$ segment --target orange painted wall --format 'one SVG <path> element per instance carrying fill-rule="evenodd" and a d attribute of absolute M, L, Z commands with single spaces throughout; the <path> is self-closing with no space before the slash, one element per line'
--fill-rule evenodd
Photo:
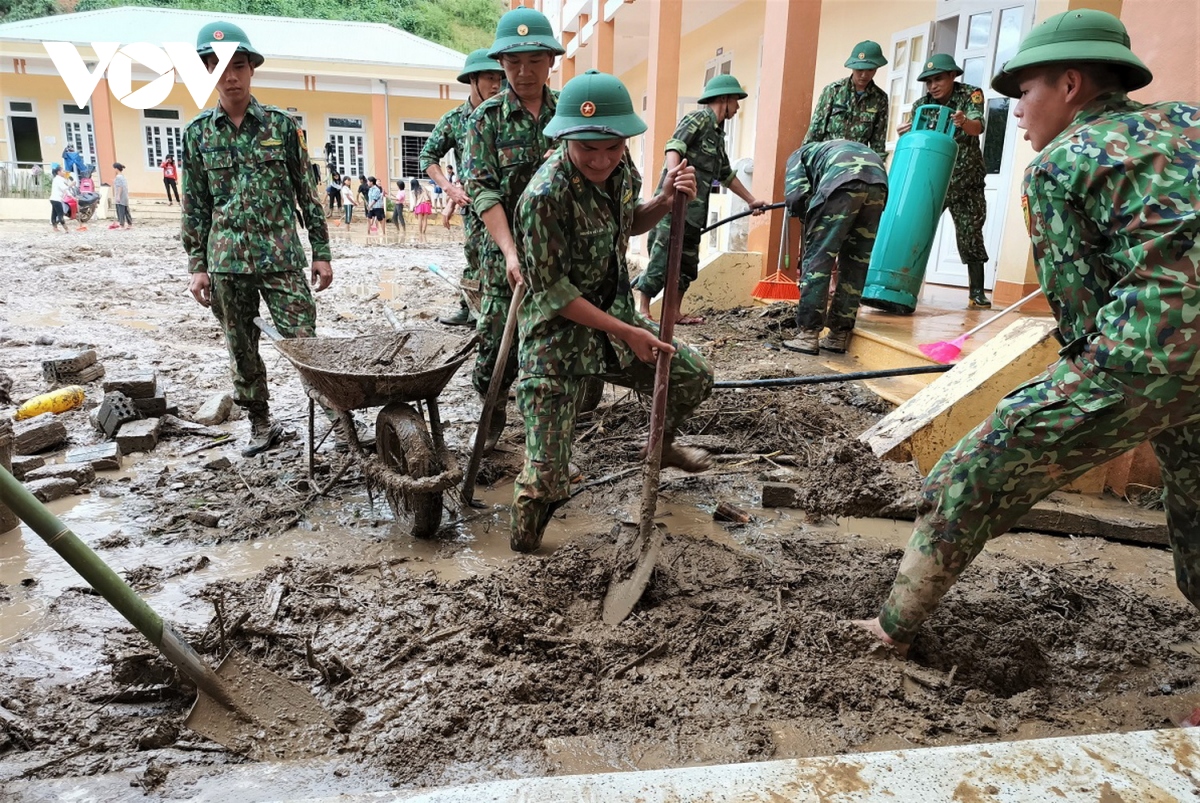
<path fill-rule="evenodd" d="M 1182 100 L 1200 103 L 1200 58 L 1197 54 L 1197 44 L 1200 40 L 1200 3 L 1195 0 L 1123 0 L 1120 16 L 1130 35 L 1132 49 L 1154 73 L 1154 81 L 1147 87 L 1132 94 L 1133 98 L 1143 102 L 1167 100 Z"/>

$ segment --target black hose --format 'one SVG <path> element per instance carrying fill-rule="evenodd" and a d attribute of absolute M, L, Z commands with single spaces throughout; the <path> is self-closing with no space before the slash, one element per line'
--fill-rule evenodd
<path fill-rule="evenodd" d="M 785 387 L 850 381 L 943 372 L 950 370 L 954 365 L 926 365 L 868 371 L 762 379 L 716 381 L 713 389 L 751 388 L 758 387 Z"/>
<path fill-rule="evenodd" d="M 753 214 L 756 210 L 752 209 L 748 209 L 739 213 L 717 221 L 701 230 L 701 235 L 728 223 Z M 781 208 L 785 206 L 787 202 L 777 202 L 772 204 L 762 207 L 763 211 L 771 210 Z"/>

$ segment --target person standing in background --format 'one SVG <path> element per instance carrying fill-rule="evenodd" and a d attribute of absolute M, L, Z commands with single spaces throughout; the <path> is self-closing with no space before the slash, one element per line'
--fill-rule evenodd
<path fill-rule="evenodd" d="M 113 183 L 113 200 L 116 207 L 117 221 L 110 225 L 110 229 L 123 228 L 132 228 L 133 221 L 129 211 L 129 202 L 128 183 L 126 177 L 122 174 L 125 167 L 122 163 L 116 162 L 112 166 L 117 173 Z"/>
<path fill-rule="evenodd" d="M 844 66 L 851 69 L 850 77 L 829 84 L 822 91 L 811 118 L 811 124 L 802 144 L 842 139 L 867 145 L 882 159 L 887 159 L 886 141 L 887 137 L 889 102 L 888 96 L 873 80 L 878 69 L 888 63 L 878 43 L 866 40 L 855 45 Z"/>
<path fill-rule="evenodd" d="M 173 205 L 172 200 L 172 194 L 173 192 L 175 201 L 182 203 L 180 199 L 178 185 L 177 181 L 178 177 L 178 170 L 173 155 L 168 155 L 161 164 L 163 176 L 163 180 L 169 206 Z"/>

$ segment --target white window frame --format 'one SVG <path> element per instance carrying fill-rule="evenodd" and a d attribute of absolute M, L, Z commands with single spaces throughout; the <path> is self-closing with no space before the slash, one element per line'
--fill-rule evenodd
<path fill-rule="evenodd" d="M 734 56 L 733 51 L 723 51 L 720 55 L 708 60 L 705 66 L 705 84 L 713 77 L 719 74 L 731 75 Z M 747 115 L 740 115 L 732 121 L 727 122 L 725 128 L 726 151 L 731 163 L 737 159 L 738 134 L 741 121 L 746 119 Z M 719 192 L 727 192 L 723 186 Z"/>
<path fill-rule="evenodd" d="M 155 107 L 154 111 L 174 111 L 179 115 L 174 121 L 166 118 L 147 117 L 144 112 L 140 117 L 143 153 L 144 157 L 143 165 L 144 169 L 154 171 L 161 170 L 162 161 L 168 155 L 174 155 L 178 166 L 181 160 L 183 133 L 186 123 L 183 107 L 166 106 L 168 107 Z M 163 128 L 157 135 L 165 142 L 174 139 L 174 148 L 163 146 L 156 155 L 152 152 L 148 129 L 152 127 Z"/>
<path fill-rule="evenodd" d="M 11 121 L 13 117 L 32 118 L 38 126 L 38 141 L 39 149 L 42 159 L 42 164 L 47 164 L 58 160 L 54 159 L 46 160 L 45 145 L 41 128 L 37 102 L 36 98 L 14 97 L 5 97 L 4 115 L 6 119 L 6 131 L 8 139 L 10 162 L 17 165 L 17 160 L 15 137 L 12 130 Z M 13 111 L 10 104 L 15 103 L 30 103 L 32 111 L 28 112 L 20 111 Z"/>
<path fill-rule="evenodd" d="M 408 181 L 415 177 L 422 180 L 427 178 L 419 169 L 419 155 L 425 144 L 430 137 L 437 121 L 418 119 L 400 120 L 400 132 L 398 138 L 397 164 L 395 166 L 397 175 Z M 452 150 L 446 157 L 450 164 L 454 164 L 456 174 L 460 172 L 460 167 L 454 161 Z M 405 165 L 406 160 L 416 165 L 410 172 Z M 410 151 L 415 146 L 415 155 L 406 158 L 406 151 Z M 421 126 L 421 129 L 410 129 L 409 126 Z M 430 130 L 423 130 L 427 125 Z M 411 141 L 419 140 L 419 144 Z"/>
<path fill-rule="evenodd" d="M 924 64 L 931 51 L 932 23 L 925 22 L 894 33 L 890 42 L 888 72 L 884 85 L 889 104 L 889 115 L 886 148 L 890 152 L 894 150 L 898 141 L 897 127 L 911 121 L 915 100 L 925 92 L 917 77 L 921 72 L 913 73 L 912 43 L 917 37 L 921 37 L 924 44 L 924 51 L 921 59 L 916 60 L 916 64 Z M 899 64 L 895 58 L 897 45 L 902 42 L 906 43 L 904 64 Z M 901 100 L 899 104 L 895 104 L 894 85 L 899 82 L 904 91 L 900 95 Z"/>

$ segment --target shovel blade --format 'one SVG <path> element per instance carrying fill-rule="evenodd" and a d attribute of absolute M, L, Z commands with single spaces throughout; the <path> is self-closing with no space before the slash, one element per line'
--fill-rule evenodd
<path fill-rule="evenodd" d="M 232 651 L 215 671 L 244 716 L 220 704 L 201 691 L 184 724 L 201 735 L 236 752 L 260 761 L 301 759 L 330 754 L 333 750 L 334 724 L 323 707 L 308 690 Z"/>
<path fill-rule="evenodd" d="M 636 537 L 630 551 L 637 556 L 629 575 L 623 579 L 615 574 L 611 580 L 602 606 L 602 621 L 609 626 L 617 625 L 627 618 L 642 596 L 648 584 L 661 552 L 664 541 L 664 529 L 654 525 L 648 538 Z"/>

